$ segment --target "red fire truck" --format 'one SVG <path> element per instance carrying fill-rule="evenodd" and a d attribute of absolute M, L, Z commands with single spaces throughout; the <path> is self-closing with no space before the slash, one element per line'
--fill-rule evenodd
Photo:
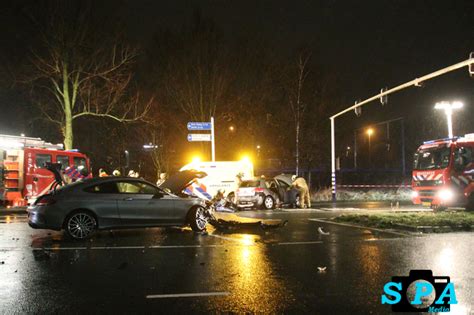
<path fill-rule="evenodd" d="M 53 144 L 45 142 L 39 138 L 34 138 L 19 136 L 0 135 L 0 205 L 11 206 L 25 206 L 34 202 L 37 197 L 47 192 L 54 180 L 54 174 L 44 168 L 45 163 L 60 163 L 63 170 L 73 166 L 77 169 L 81 169 L 86 168 L 89 172 L 90 168 L 89 158 L 83 154 L 76 151 L 64 151 L 62 144 Z"/>
<path fill-rule="evenodd" d="M 448 138 L 424 142 L 418 149 L 414 156 L 414 164 L 412 177 L 413 199 L 414 204 L 421 204 L 436 209 L 440 209 L 452 206 L 460 206 L 470 210 L 474 210 L 474 134 L 468 134 L 463 137 Z"/>

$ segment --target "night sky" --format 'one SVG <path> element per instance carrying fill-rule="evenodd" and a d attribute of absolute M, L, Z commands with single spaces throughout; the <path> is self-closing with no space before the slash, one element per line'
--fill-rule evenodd
<path fill-rule="evenodd" d="M 301 44 L 310 47 L 317 64 L 327 72 L 337 77 L 340 106 L 332 112 L 351 105 L 358 99 L 364 99 L 375 94 L 384 86 L 391 87 L 468 58 L 470 52 L 474 50 L 474 1 L 339 1 L 335 0 L 319 1 L 146 1 L 123 1 L 95 1 L 96 10 L 106 16 L 108 11 L 113 11 L 120 19 L 123 29 L 130 41 L 145 48 L 152 39 L 154 32 L 160 29 L 177 29 L 188 23 L 197 9 L 204 16 L 213 20 L 224 36 L 228 38 L 245 35 L 260 39 L 282 58 L 289 55 Z M 354 129 L 370 123 L 401 116 L 414 117 L 428 113 L 432 116 L 434 103 L 441 100 L 461 100 L 466 104 L 463 113 L 454 117 L 458 133 L 473 132 L 474 79 L 470 78 L 466 68 L 428 83 L 422 88 L 413 88 L 389 97 L 389 104 L 384 107 L 375 103 L 363 108 L 363 115 L 356 119 L 350 114 L 340 120 L 339 141 L 348 141 Z M 2 21 L 2 31 L 0 53 L 0 133 L 28 133 L 20 108 L 29 102 L 27 95 L 14 80 L 17 65 L 25 60 L 34 34 L 26 32 L 21 9 L 22 5 L 31 5 L 31 1 L 4 1 L 0 6 L 0 17 Z M 416 128 L 411 128 L 409 132 L 416 133 Z"/>

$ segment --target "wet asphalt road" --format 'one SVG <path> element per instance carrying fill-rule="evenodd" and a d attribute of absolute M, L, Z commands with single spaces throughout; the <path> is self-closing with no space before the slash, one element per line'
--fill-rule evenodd
<path fill-rule="evenodd" d="M 209 228 L 209 235 L 194 234 L 190 229 L 168 229 L 154 228 L 99 232 L 90 241 L 73 241 L 64 239 L 61 232 L 33 230 L 26 224 L 26 216 L 21 214 L 0 217 L 0 313 L 12 314 L 83 313 L 206 313 L 229 312 L 345 314 L 390 314 L 390 307 L 380 304 L 383 285 L 394 275 L 407 275 L 410 269 L 432 269 L 436 276 L 449 276 L 454 283 L 459 304 L 453 306 L 451 314 L 469 314 L 474 311 L 474 275 L 472 270 L 474 263 L 474 233 L 455 233 L 420 236 L 398 234 L 329 224 L 313 220 L 334 216 L 338 212 L 318 211 L 294 212 L 245 211 L 246 216 L 288 220 L 287 226 L 277 229 L 263 230 L 259 228 L 223 232 Z M 320 227 L 330 235 L 322 235 L 316 230 Z M 320 272 L 317 267 L 326 267 L 326 271 Z"/>

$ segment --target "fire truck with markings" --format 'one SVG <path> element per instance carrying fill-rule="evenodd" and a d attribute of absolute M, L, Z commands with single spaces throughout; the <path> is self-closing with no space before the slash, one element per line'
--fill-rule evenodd
<path fill-rule="evenodd" d="M 63 171 L 83 169 L 90 170 L 90 163 L 87 156 L 74 150 L 70 151 L 64 150 L 62 144 L 53 144 L 45 142 L 39 138 L 35 138 L 19 136 L 0 135 L 0 205 L 11 206 L 25 206 L 34 202 L 38 196 L 41 196 L 49 190 L 54 181 L 54 177 L 53 173 L 45 169 L 45 163 L 60 163 Z"/>
<path fill-rule="evenodd" d="M 468 134 L 462 137 L 449 138 L 424 142 L 415 153 L 412 178 L 413 198 L 414 204 L 421 204 L 436 209 L 441 209 L 452 206 L 459 207 L 465 207 L 470 210 L 474 210 L 474 134 Z"/>

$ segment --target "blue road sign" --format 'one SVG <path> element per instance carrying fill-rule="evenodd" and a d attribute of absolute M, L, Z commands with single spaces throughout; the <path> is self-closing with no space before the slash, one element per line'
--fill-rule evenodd
<path fill-rule="evenodd" d="M 211 122 L 188 122 L 187 125 L 187 129 L 190 130 L 211 130 L 212 128 Z"/>
<path fill-rule="evenodd" d="M 187 139 L 189 142 L 200 141 L 212 141 L 212 139 L 211 134 L 188 134 Z"/>

